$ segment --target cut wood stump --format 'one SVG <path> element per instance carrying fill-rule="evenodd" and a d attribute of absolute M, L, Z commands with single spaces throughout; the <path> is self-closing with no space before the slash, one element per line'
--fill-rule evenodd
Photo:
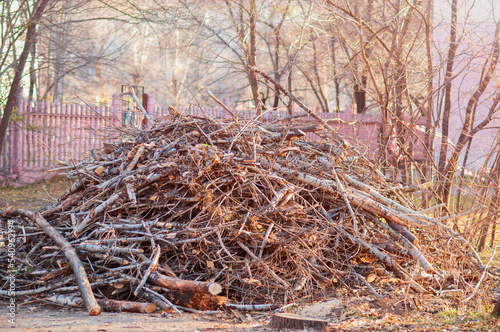
<path fill-rule="evenodd" d="M 302 329 L 311 328 L 320 331 L 328 331 L 328 321 L 324 320 L 284 313 L 278 313 L 273 315 L 271 319 L 270 326 L 277 329 Z"/>

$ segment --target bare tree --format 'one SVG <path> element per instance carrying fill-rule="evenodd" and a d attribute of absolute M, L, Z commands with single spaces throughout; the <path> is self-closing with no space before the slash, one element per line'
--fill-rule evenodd
<path fill-rule="evenodd" d="M 384 1 L 378 7 L 371 1 L 336 1 L 326 0 L 323 7 L 330 12 L 333 27 L 328 31 L 333 31 L 341 46 L 346 59 L 345 68 L 349 71 L 352 78 L 352 87 L 357 113 L 365 112 L 367 108 L 371 108 L 381 116 L 379 143 L 379 160 L 386 166 L 394 165 L 396 170 L 400 170 L 404 181 L 409 178 L 409 166 L 415 163 L 413 148 L 414 140 L 410 136 L 418 135 L 404 123 L 404 117 L 410 117 L 414 123 L 421 115 L 414 107 L 422 95 L 426 100 L 425 80 L 421 79 L 420 67 L 423 59 L 425 62 L 425 49 L 421 46 L 426 37 L 422 30 L 423 25 L 421 1 Z M 389 140 L 396 139 L 399 152 L 390 148 Z M 371 105 L 367 104 L 368 97 L 372 100 Z"/>
<path fill-rule="evenodd" d="M 497 69 L 498 62 L 500 55 L 500 21 L 496 26 L 495 36 L 491 49 L 490 55 L 486 58 L 482 73 L 476 89 L 467 104 L 465 111 L 465 117 L 462 129 L 456 145 L 449 160 L 444 169 L 443 174 L 444 174 L 442 194 L 444 202 L 448 202 L 451 192 L 451 187 L 456 170 L 460 154 L 469 141 L 470 142 L 478 132 L 486 127 L 492 119 L 497 110 L 498 100 L 495 99 L 488 113 L 477 126 L 473 126 L 473 117 L 481 97 L 492 80 Z"/>
<path fill-rule="evenodd" d="M 442 137 L 441 142 L 438 166 L 438 175 L 444 183 L 446 177 L 445 172 L 447 156 L 449 131 L 449 126 L 451 107 L 452 91 L 453 71 L 456 52 L 458 46 L 457 39 L 457 28 L 458 18 L 457 14 L 458 0 L 452 0 L 451 9 L 450 40 L 447 59 L 444 86 L 444 107 L 441 122 Z M 448 203 L 447 197 L 442 196 L 441 203 Z"/>
<path fill-rule="evenodd" d="M 23 49 L 18 59 L 13 62 L 14 74 L 10 88 L 9 94 L 4 108 L 0 125 L 0 156 L 2 153 L 5 139 L 10 119 L 19 94 L 20 84 L 21 80 L 28 57 L 36 38 L 38 24 L 46 10 L 49 0 L 38 0 L 31 4 L 25 3 L 25 5 L 30 5 L 27 11 L 28 15 L 28 19 L 26 23 L 25 37 Z"/>

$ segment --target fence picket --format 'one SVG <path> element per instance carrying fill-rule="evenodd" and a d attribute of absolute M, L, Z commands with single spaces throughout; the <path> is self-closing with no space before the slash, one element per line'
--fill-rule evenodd
<path fill-rule="evenodd" d="M 76 138 L 76 142 L 77 142 L 76 146 L 75 157 L 80 155 L 80 152 L 83 148 L 83 138 L 82 134 L 81 129 L 83 123 L 82 118 L 83 114 L 82 113 L 82 106 L 80 105 L 76 105 L 76 114 L 78 115 L 76 118 L 76 123 L 75 132 L 79 133 Z"/>

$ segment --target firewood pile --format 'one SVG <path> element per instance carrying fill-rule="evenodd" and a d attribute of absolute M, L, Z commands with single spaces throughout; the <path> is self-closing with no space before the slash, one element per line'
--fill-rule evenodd
<path fill-rule="evenodd" d="M 90 312 L 95 304 L 93 297 L 119 301 L 130 300 L 166 304 L 176 310 L 187 307 L 199 310 L 212 310 L 224 305 L 241 304 L 263 304 L 266 309 L 340 287 L 364 287 L 378 297 L 400 286 L 415 292 L 435 292 L 452 287 L 465 288 L 465 284 L 479 280 L 484 269 L 477 255 L 467 242 L 447 226 L 415 209 L 404 184 L 389 181 L 373 164 L 338 135 L 315 124 L 307 126 L 288 121 L 262 123 L 252 119 L 215 119 L 190 116 L 170 107 L 171 121 L 158 123 L 150 129 L 120 128 L 120 139 L 92 153 L 88 160 L 61 168 L 73 182 L 72 187 L 52 204 L 35 214 L 22 210 L 2 211 L 2 226 L 16 224 L 15 250 L 11 254 L 6 239 L 0 253 L 0 264 L 16 268 L 16 297 L 82 296 Z M 304 133 L 316 131 L 318 141 L 309 141 Z M 8 290 L 3 286 L 0 295 L 5 297 Z M 9 278 L 3 270 L 3 279 Z"/>

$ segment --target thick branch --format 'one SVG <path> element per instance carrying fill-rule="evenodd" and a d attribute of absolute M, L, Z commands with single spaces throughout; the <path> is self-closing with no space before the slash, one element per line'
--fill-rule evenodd
<path fill-rule="evenodd" d="M 30 219 L 36 223 L 44 232 L 46 234 L 62 249 L 72 268 L 80 291 L 84 302 L 90 315 L 95 316 L 100 314 L 101 310 L 94 296 L 84 268 L 73 247 L 68 243 L 66 239 L 55 230 L 39 213 L 35 213 L 20 209 L 11 211 L 6 215 L 10 217 L 21 216 Z"/>

